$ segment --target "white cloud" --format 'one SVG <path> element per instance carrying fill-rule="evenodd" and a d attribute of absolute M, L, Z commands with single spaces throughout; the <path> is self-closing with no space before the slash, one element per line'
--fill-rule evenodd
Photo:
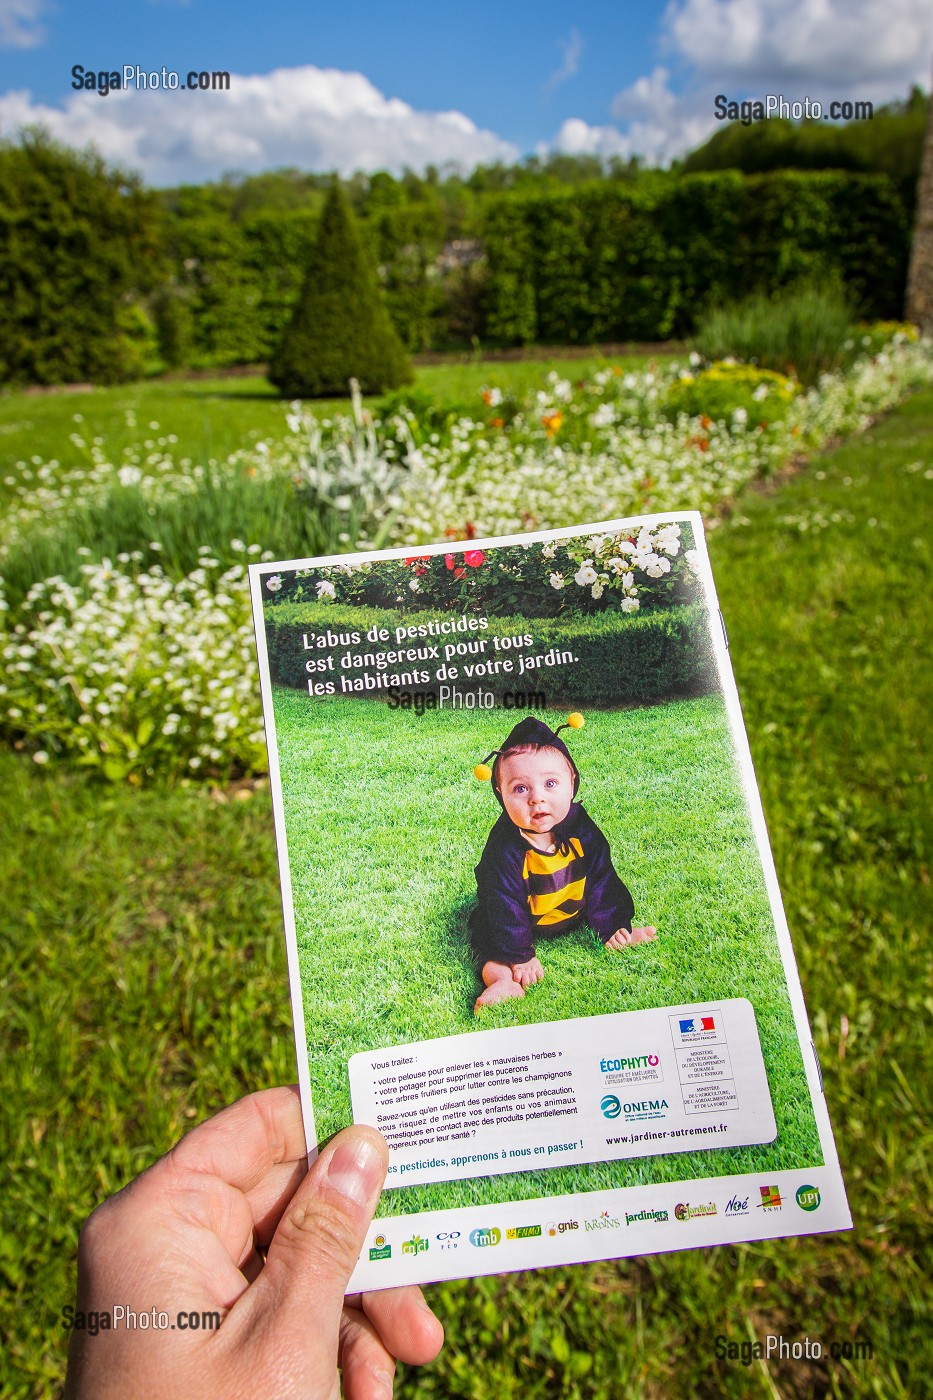
<path fill-rule="evenodd" d="M 33 47 L 41 43 L 45 36 L 45 31 L 39 21 L 41 12 L 44 8 L 44 0 L 0 0 L 0 47 L 22 48 Z"/>
<path fill-rule="evenodd" d="M 658 67 L 615 95 L 610 110 L 623 126 L 591 125 L 575 117 L 563 123 L 553 145 L 569 152 L 643 156 L 649 162 L 666 163 L 702 143 L 720 125 L 713 116 L 713 99 L 720 92 L 729 98 L 783 96 L 788 103 L 810 98 L 821 102 L 825 109 L 833 99 L 868 100 L 876 104 L 905 97 L 912 82 L 929 88 L 933 47 L 933 7 L 928 0 L 889 0 L 884 8 L 874 0 L 670 0 L 662 24 L 662 44 L 686 76 L 683 91 L 672 91 L 669 68 Z"/>
<path fill-rule="evenodd" d="M 556 88 L 576 75 L 578 71 L 583 50 L 583 43 L 579 33 L 574 27 L 567 40 L 560 40 L 559 44 L 562 54 L 562 62 L 560 67 L 551 74 L 544 85 L 545 93 L 553 92 Z"/>
<path fill-rule="evenodd" d="M 926 0 L 839 0 L 673 0 L 665 12 L 664 27 L 669 43 L 701 77 L 722 85 L 727 79 L 751 92 L 757 86 L 775 92 L 775 84 L 811 85 L 831 96 L 901 97 L 913 81 L 928 86 L 933 58 L 933 6 Z M 820 93 L 799 88 L 793 97 L 820 97 Z"/>
<path fill-rule="evenodd" d="M 225 170 L 255 172 L 281 166 L 340 171 L 415 168 L 452 161 L 468 169 L 480 162 L 516 160 L 518 150 L 492 132 L 479 129 L 463 112 L 419 112 L 398 98 L 388 98 L 362 75 L 307 65 L 254 76 L 232 75 L 228 93 L 118 90 L 103 98 L 95 92 L 73 93 L 61 108 L 35 103 L 27 91 L 0 95 L 0 131 L 9 136 L 19 126 L 43 123 L 55 138 L 75 148 L 93 144 L 105 158 L 142 173 L 149 184 L 162 185 L 216 178 Z"/>

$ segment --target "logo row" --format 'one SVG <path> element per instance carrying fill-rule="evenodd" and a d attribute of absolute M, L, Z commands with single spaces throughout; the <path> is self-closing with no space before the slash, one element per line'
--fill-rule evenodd
<path fill-rule="evenodd" d="M 545 1236 L 553 1238 L 581 1228 L 580 1221 L 572 1219 L 559 1222 L 549 1222 L 544 1228 L 539 1224 L 523 1225 L 507 1228 L 504 1233 L 496 1227 L 477 1227 L 464 1236 L 460 1231 L 440 1231 L 433 1237 L 434 1247 L 442 1251 L 458 1250 L 465 1242 L 476 1248 L 496 1247 L 502 1242 L 530 1239 Z M 719 1213 L 715 1202 L 695 1204 L 683 1202 L 675 1204 L 672 1212 L 674 1220 L 682 1222 L 715 1216 Z M 635 1213 L 623 1212 L 625 1226 L 666 1222 L 671 1218 L 668 1209 L 644 1208 Z M 770 1211 L 781 1209 L 784 1203 L 778 1185 L 759 1186 L 760 1201 L 755 1202 L 755 1208 Z M 804 1211 L 814 1212 L 822 1202 L 819 1188 L 806 1184 L 798 1188 L 795 1195 L 796 1204 Z M 622 1221 L 606 1210 L 598 1217 L 582 1221 L 582 1227 L 586 1233 L 601 1230 L 622 1229 Z M 733 1195 L 724 1208 L 724 1217 L 733 1218 L 751 1214 L 752 1198 Z M 431 1239 L 416 1234 L 401 1244 L 401 1255 L 417 1255 L 429 1251 Z M 392 1258 L 392 1247 L 384 1235 L 378 1234 L 369 1250 L 369 1259 L 373 1261 Z"/>

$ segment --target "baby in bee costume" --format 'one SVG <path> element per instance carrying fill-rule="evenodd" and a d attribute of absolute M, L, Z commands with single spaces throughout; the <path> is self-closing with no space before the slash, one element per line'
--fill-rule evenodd
<path fill-rule="evenodd" d="M 490 780 L 502 811 L 489 836 L 476 871 L 478 903 L 469 920 L 470 937 L 485 989 L 476 1001 L 476 1009 L 525 994 L 525 989 L 543 978 L 544 970 L 536 955 L 536 939 L 564 933 L 585 922 L 612 951 L 655 938 L 654 927 L 633 927 L 634 906 L 631 894 L 614 869 L 607 838 L 575 799 L 580 781 L 578 769 L 559 731 L 583 727 L 583 715 L 573 714 L 556 731 L 532 715 L 517 723 L 502 746 L 474 770 L 477 779 Z"/>

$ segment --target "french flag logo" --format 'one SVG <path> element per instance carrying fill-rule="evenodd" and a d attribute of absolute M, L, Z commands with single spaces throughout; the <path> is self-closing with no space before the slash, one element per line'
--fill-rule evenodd
<path fill-rule="evenodd" d="M 703 1031 L 716 1031 L 715 1018 L 710 1015 L 680 1020 L 679 1025 L 681 1034 L 688 1034 Z"/>

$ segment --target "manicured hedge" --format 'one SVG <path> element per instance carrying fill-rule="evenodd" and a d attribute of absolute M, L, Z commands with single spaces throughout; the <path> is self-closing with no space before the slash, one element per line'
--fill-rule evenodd
<path fill-rule="evenodd" d="M 435 614 L 381 612 L 373 609 L 295 603 L 266 606 L 267 639 L 272 683 L 305 690 L 309 679 L 304 665 L 309 658 L 334 657 L 334 670 L 312 677 L 317 680 L 362 674 L 359 669 L 340 670 L 340 658 L 349 649 L 345 646 L 305 649 L 304 634 L 344 634 L 355 631 L 364 639 L 353 651 L 383 653 L 399 648 L 441 644 L 440 659 L 444 658 L 443 643 L 455 640 L 533 635 L 534 646 L 497 653 L 488 645 L 484 654 L 453 658 L 453 665 L 473 664 L 487 656 L 545 656 L 551 649 L 573 651 L 576 664 L 548 667 L 470 680 L 462 672 L 454 684 L 464 691 L 477 685 L 501 698 L 506 691 L 532 690 L 545 692 L 548 704 L 615 706 L 641 705 L 709 693 L 718 687 L 705 611 L 699 604 L 682 605 L 627 615 L 608 611 L 590 618 L 557 618 L 489 617 L 488 629 L 395 642 L 395 626 L 428 623 Z M 368 643 L 364 634 L 374 626 L 390 629 L 391 641 Z M 389 671 L 409 669 L 426 663 L 413 662 L 390 667 Z M 375 690 L 369 695 L 386 696 L 386 690 Z M 436 689 L 434 679 L 423 689 Z"/>
<path fill-rule="evenodd" d="M 608 340 L 648 340 L 689 333 L 706 305 L 737 300 L 759 289 L 773 292 L 801 280 L 839 279 L 848 287 L 865 317 L 888 318 L 900 315 L 909 245 L 909 224 L 897 187 L 886 176 L 830 171 L 781 171 L 749 177 L 732 170 L 628 188 L 607 182 L 556 192 L 501 196 L 488 204 L 481 232 L 487 259 L 486 328 L 488 338 L 513 343 L 592 343 Z"/>
<path fill-rule="evenodd" d="M 485 195 L 464 226 L 446 226 L 439 206 L 426 201 L 381 208 L 361 220 L 361 233 L 397 331 L 409 350 L 463 342 L 468 324 L 485 344 L 590 344 L 629 340 L 654 340 L 689 334 L 707 305 L 737 300 L 758 290 L 776 291 L 799 280 L 841 279 L 868 318 L 896 318 L 901 314 L 910 236 L 909 221 L 897 183 L 882 175 L 840 171 L 779 171 L 752 176 L 730 170 L 685 176 L 649 176 L 632 183 L 604 180 L 557 189 Z M 291 317 L 317 226 L 317 206 L 285 210 L 256 210 L 239 223 L 212 215 L 174 215 L 166 225 L 172 294 L 182 305 L 172 307 L 190 324 L 188 361 L 219 364 L 267 359 Z M 475 239 L 476 260 L 460 272 L 440 271 L 438 259 L 447 242 Z"/>

